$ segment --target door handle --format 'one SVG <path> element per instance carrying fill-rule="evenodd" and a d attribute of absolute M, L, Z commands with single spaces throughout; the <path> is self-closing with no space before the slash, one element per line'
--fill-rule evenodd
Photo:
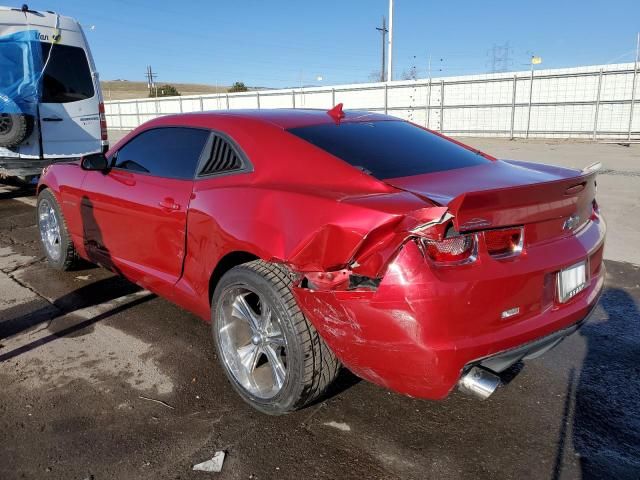
<path fill-rule="evenodd" d="M 42 118 L 42 121 L 51 122 L 56 122 L 63 121 L 63 118 L 59 117 L 46 117 Z"/>
<path fill-rule="evenodd" d="M 166 198 L 158 203 L 159 206 L 164 209 L 170 211 L 176 211 L 180 210 L 181 206 L 174 201 L 174 200 L 170 198 Z"/>
<path fill-rule="evenodd" d="M 135 178 L 130 173 L 116 170 L 112 170 L 108 172 L 108 176 L 114 180 L 127 186 L 135 186 L 136 182 Z"/>

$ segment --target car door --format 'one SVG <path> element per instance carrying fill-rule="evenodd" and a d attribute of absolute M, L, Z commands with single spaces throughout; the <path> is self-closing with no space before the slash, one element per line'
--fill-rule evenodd
<path fill-rule="evenodd" d="M 195 171 L 210 134 L 209 130 L 181 127 L 163 127 L 144 131 L 122 146 L 111 158 L 112 168 L 106 173 L 92 171 L 87 173 L 82 188 L 84 193 L 81 204 L 84 244 L 91 259 L 160 294 L 180 278 L 185 251 L 187 214 L 192 192 Z"/>
<path fill-rule="evenodd" d="M 40 106 L 40 123 L 42 138 L 43 158 L 78 157 L 85 154 L 101 151 L 101 132 L 99 107 L 100 97 L 96 87 L 87 54 L 83 47 L 60 44 L 43 43 L 42 44 L 42 58 L 47 62 L 42 81 L 42 98 Z"/>

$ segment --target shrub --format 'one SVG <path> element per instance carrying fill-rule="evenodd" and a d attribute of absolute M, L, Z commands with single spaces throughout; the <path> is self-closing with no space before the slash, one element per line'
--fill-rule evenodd
<path fill-rule="evenodd" d="M 235 82 L 227 91 L 231 93 L 236 92 L 244 92 L 248 91 L 248 89 L 246 85 L 242 82 Z"/>
<path fill-rule="evenodd" d="M 176 88 L 172 85 L 168 84 L 165 84 L 158 86 L 151 90 L 148 97 L 163 97 L 180 96 L 180 94 Z"/>

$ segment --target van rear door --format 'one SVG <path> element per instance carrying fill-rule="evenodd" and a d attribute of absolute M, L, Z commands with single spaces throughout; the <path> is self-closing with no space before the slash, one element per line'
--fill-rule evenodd
<path fill-rule="evenodd" d="M 90 153 L 100 152 L 101 148 L 101 134 L 99 110 L 100 96 L 97 78 L 92 72 L 90 58 L 83 47 L 57 43 L 42 42 L 42 58 L 46 65 L 43 76 L 42 91 L 42 98 L 40 106 L 40 121 L 43 157 L 51 158 L 77 157 Z M 63 32 L 62 41 L 66 37 Z"/>

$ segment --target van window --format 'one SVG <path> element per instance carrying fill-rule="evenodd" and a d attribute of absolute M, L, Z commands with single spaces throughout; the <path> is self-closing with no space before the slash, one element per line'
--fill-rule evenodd
<path fill-rule="evenodd" d="M 469 150 L 435 134 L 404 121 L 376 121 L 333 124 L 323 124 L 288 129 L 289 132 L 361 170 L 366 172 L 379 179 L 386 179 L 417 175 L 472 166 L 490 162 L 480 154 Z"/>
<path fill-rule="evenodd" d="M 43 86 L 42 103 L 68 103 L 92 98 L 95 94 L 93 81 L 86 53 L 82 48 L 65 45 L 41 43 L 43 64 L 49 58 L 43 77 Z M 51 49 L 51 58 L 48 57 Z"/>
<path fill-rule="evenodd" d="M 121 169 L 163 177 L 185 179 L 193 179 L 203 149 L 210 134 L 208 130 L 183 127 L 165 127 L 144 131 L 124 145 L 116 154 L 115 168 Z"/>

